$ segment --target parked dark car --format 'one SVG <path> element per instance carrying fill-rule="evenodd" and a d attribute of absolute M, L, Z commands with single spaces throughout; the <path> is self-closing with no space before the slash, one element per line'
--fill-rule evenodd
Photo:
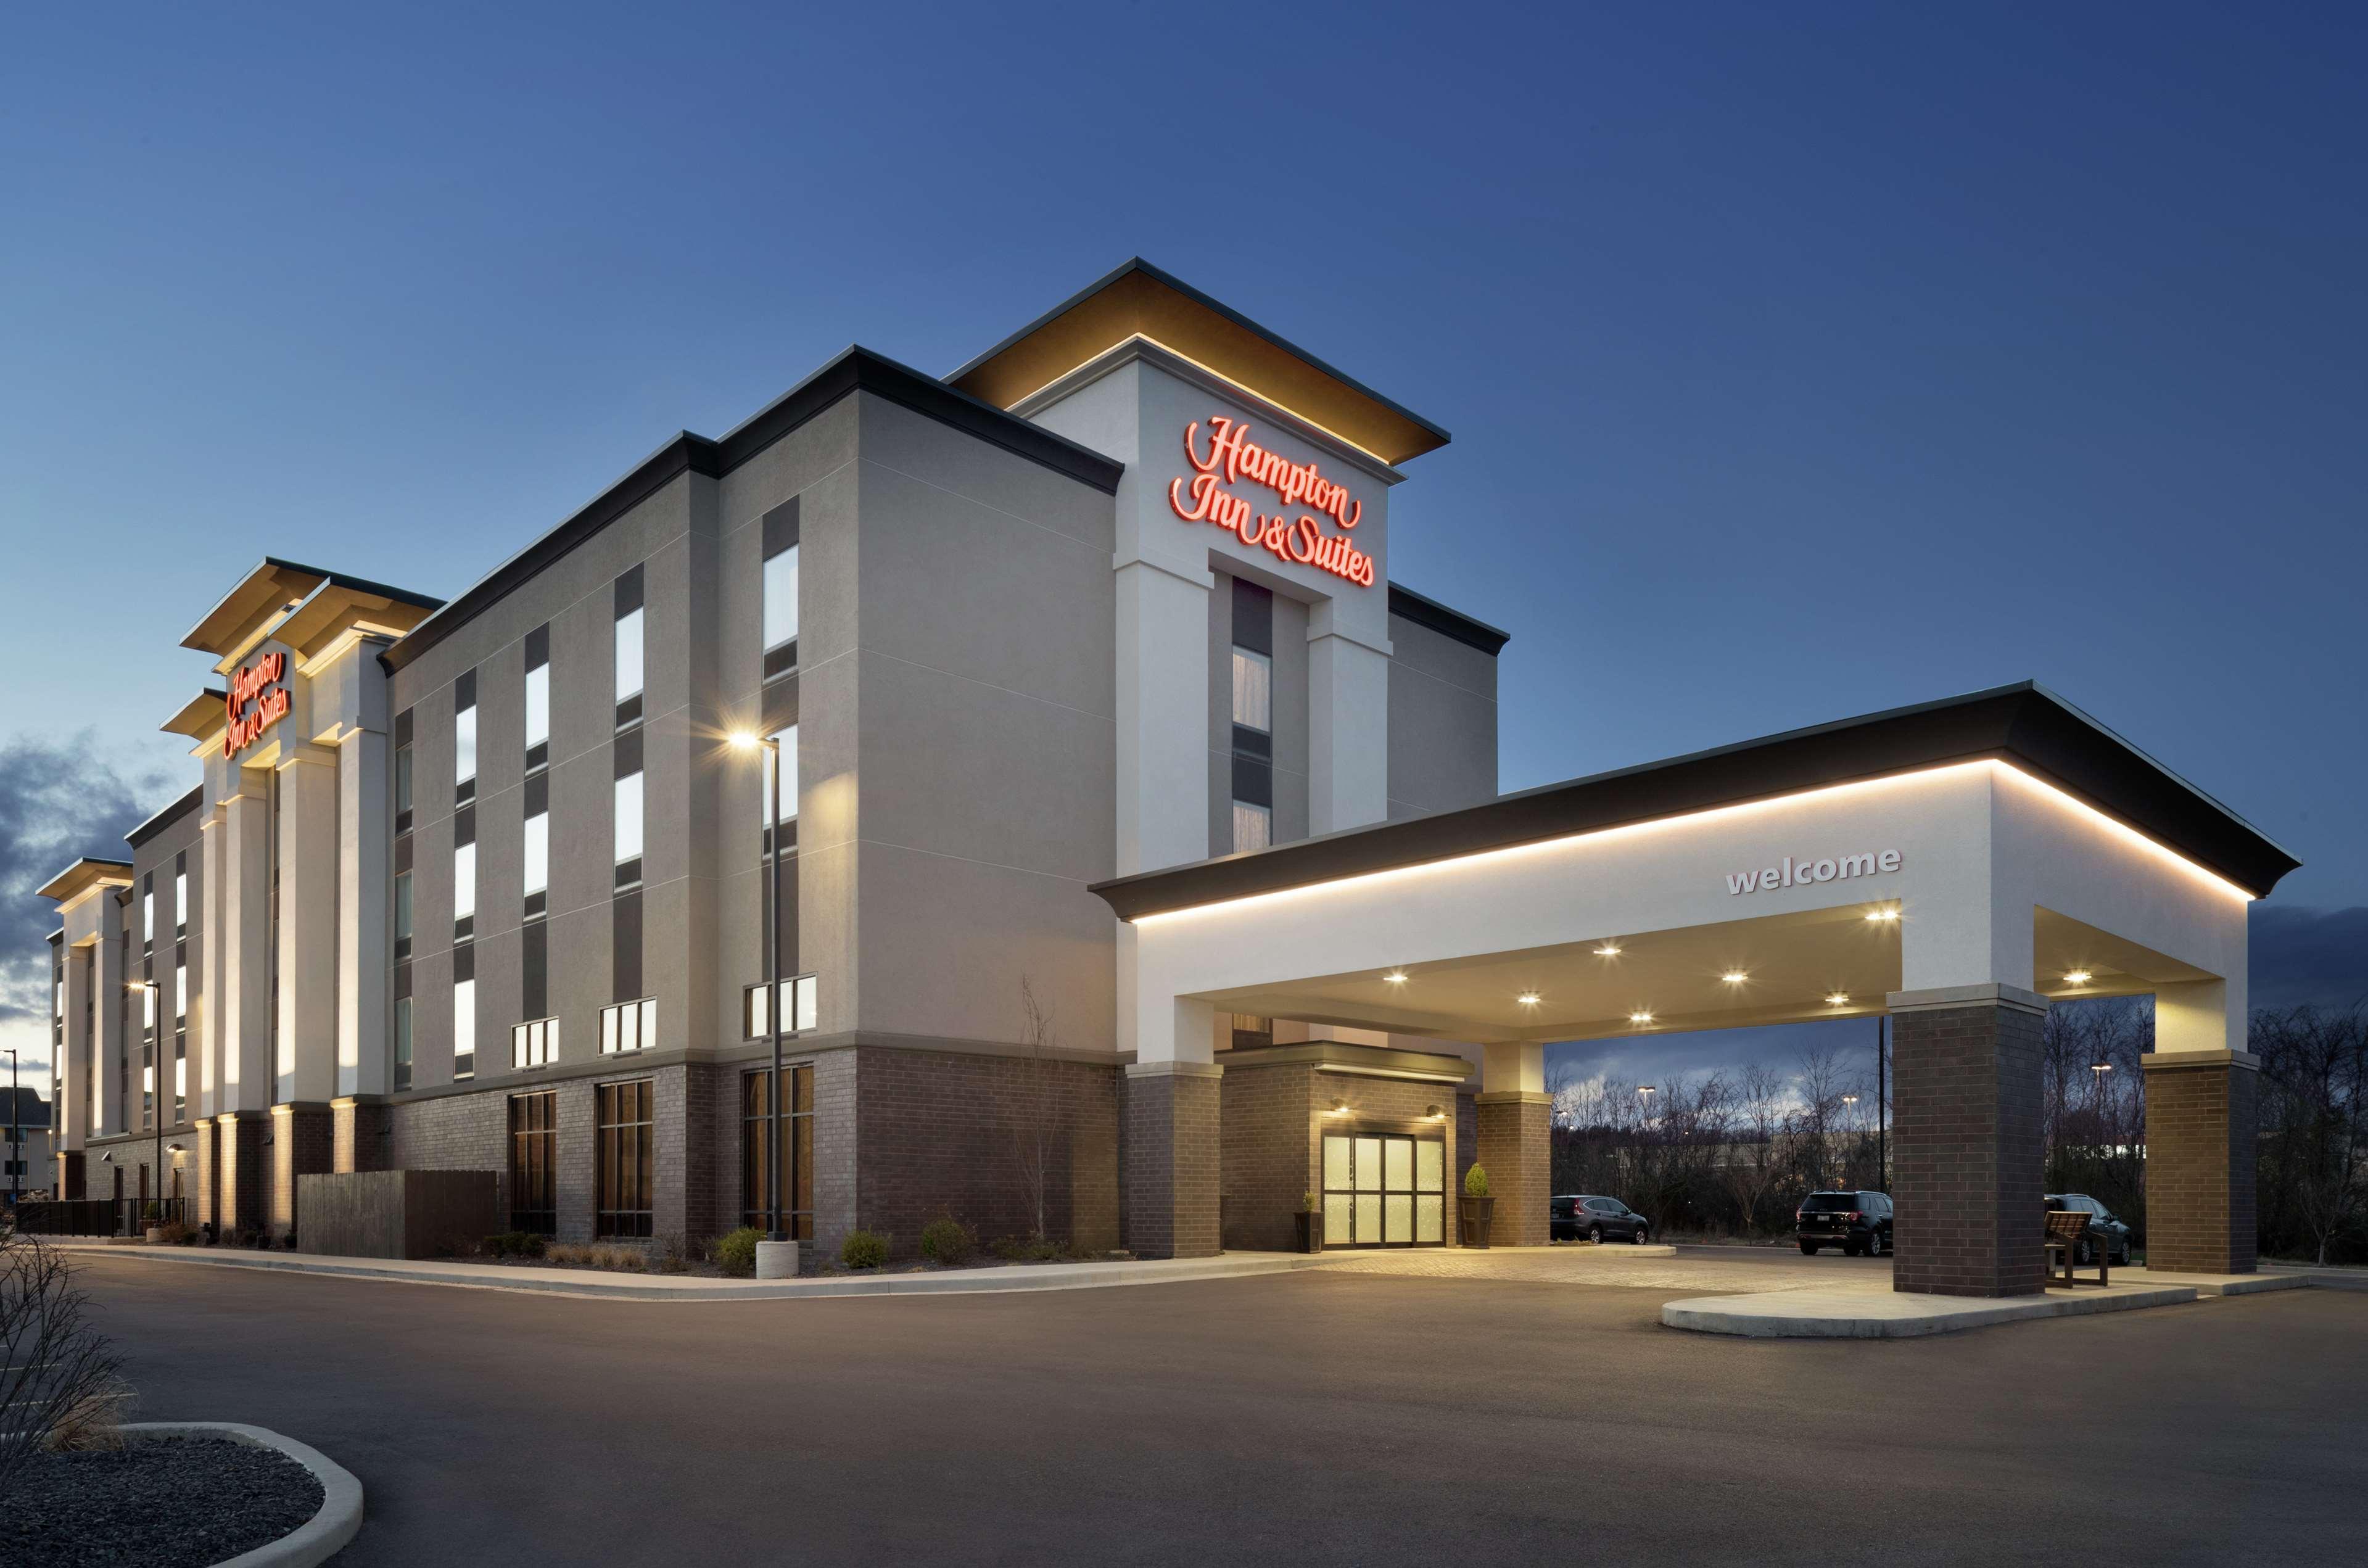
<path fill-rule="evenodd" d="M 1879 1256 L 1893 1250 L 1894 1208 L 1886 1194 L 1869 1191 L 1820 1191 L 1807 1194 L 1796 1212 L 1796 1238 L 1802 1254 L 1815 1256 L 1825 1245 L 1838 1245 L 1846 1256 Z"/>
<path fill-rule="evenodd" d="M 1617 1240 L 1641 1244 L 1649 1241 L 1650 1224 L 1645 1217 L 1630 1210 L 1618 1199 L 1593 1195 L 1565 1195 L 1552 1198 L 1550 1235 L 1553 1240 L 1588 1240 L 1598 1243 Z"/>
<path fill-rule="evenodd" d="M 2050 1210 L 2064 1210 L 2090 1214 L 2089 1228 L 2078 1248 L 2077 1263 L 2087 1266 L 2096 1262 L 2100 1243 L 2112 1267 L 2127 1267 L 2131 1264 L 2132 1228 L 2113 1214 L 2101 1202 L 2082 1193 L 2046 1194 L 2045 1204 Z"/>

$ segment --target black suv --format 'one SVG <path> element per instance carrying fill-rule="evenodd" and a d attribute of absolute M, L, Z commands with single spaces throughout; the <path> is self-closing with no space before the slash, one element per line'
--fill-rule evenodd
<path fill-rule="evenodd" d="M 1585 1239 L 1598 1243 L 1616 1239 L 1640 1244 L 1649 1242 L 1650 1227 L 1646 1218 L 1632 1210 L 1617 1199 L 1589 1195 L 1554 1196 L 1551 1201 L 1550 1236 L 1552 1240 Z"/>
<path fill-rule="evenodd" d="M 2046 1194 L 2046 1209 L 2089 1213 L 2089 1224 L 2078 1250 L 2077 1263 L 2086 1266 L 2096 1262 L 2099 1244 L 2103 1244 L 2112 1267 L 2129 1267 L 2131 1262 L 2132 1228 L 2112 1213 L 2100 1201 L 2081 1193 Z"/>
<path fill-rule="evenodd" d="M 1886 1194 L 1869 1191 L 1823 1191 L 1808 1194 L 1796 1211 L 1796 1238 L 1802 1254 L 1815 1256 L 1824 1245 L 1838 1244 L 1846 1256 L 1878 1256 L 1892 1250 L 1894 1221 L 1893 1205 Z"/>

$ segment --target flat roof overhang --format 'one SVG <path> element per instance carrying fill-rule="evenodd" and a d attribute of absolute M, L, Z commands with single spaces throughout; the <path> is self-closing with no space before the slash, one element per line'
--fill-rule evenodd
<path fill-rule="evenodd" d="M 1136 256 L 951 373 L 947 382 L 999 408 L 1008 408 L 1133 337 L 1142 336 L 1269 401 L 1393 466 L 1449 444 L 1450 433 L 1164 270 Z"/>
<path fill-rule="evenodd" d="M 38 889 L 36 896 L 55 901 L 62 905 L 70 903 L 95 889 L 108 886 L 129 887 L 132 880 L 133 867 L 131 861 L 87 857 L 77 859 Z"/>
<path fill-rule="evenodd" d="M 389 585 L 272 557 L 263 558 L 182 640 L 181 646 L 225 659 L 238 656 L 311 599 L 314 605 L 361 606 L 391 616 L 391 622 L 406 630 L 440 606 L 441 600 Z"/>
<path fill-rule="evenodd" d="M 1996 759 L 2023 769 L 2260 898 L 2301 862 L 2235 813 L 2061 698 L 2030 681 L 1938 701 L 1884 711 L 1503 796 L 1465 809 L 1341 832 L 1270 848 L 1105 881 L 1090 889 L 1128 920 L 1871 779 L 1964 762 Z"/>

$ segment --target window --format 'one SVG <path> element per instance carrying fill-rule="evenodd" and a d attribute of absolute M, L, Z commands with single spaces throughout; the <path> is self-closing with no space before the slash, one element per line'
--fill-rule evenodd
<path fill-rule="evenodd" d="M 1261 850 L 1271 846 L 1271 806 L 1236 800 L 1232 802 L 1233 849 L 1235 853 Z"/>
<path fill-rule="evenodd" d="M 153 874 L 147 880 L 147 887 L 142 898 L 142 915 L 143 946 L 153 947 L 154 932 L 155 900 L 153 886 Z"/>
<path fill-rule="evenodd" d="M 186 870 L 177 869 L 180 857 L 176 857 L 176 869 L 175 879 L 175 920 L 176 939 L 187 936 L 188 921 L 188 880 Z"/>
<path fill-rule="evenodd" d="M 542 913 L 540 896 L 547 891 L 548 863 L 548 813 L 538 813 L 527 818 L 524 823 L 523 875 L 524 891 L 529 902 L 529 914 Z"/>
<path fill-rule="evenodd" d="M 779 746 L 780 767 L 779 790 L 781 823 L 793 824 L 799 814 L 798 793 L 798 726 L 792 723 L 774 734 L 773 738 Z M 761 824 L 769 826 L 774 795 L 773 781 L 768 773 L 760 781 L 761 804 L 759 808 Z M 769 753 L 760 756 L 760 767 L 770 767 Z"/>
<path fill-rule="evenodd" d="M 457 940 L 471 935 L 475 902 L 475 871 L 476 851 L 475 845 L 472 842 L 457 846 L 454 854 L 454 879 L 453 903 Z"/>
<path fill-rule="evenodd" d="M 157 1021 L 157 991 L 153 983 L 144 983 L 139 986 L 142 999 L 142 1028 L 153 1034 Z"/>
<path fill-rule="evenodd" d="M 796 667 L 796 642 L 799 632 L 799 547 L 794 543 L 767 558 L 763 566 L 763 631 L 765 646 L 764 675 L 768 679 Z"/>
<path fill-rule="evenodd" d="M 1273 1020 L 1271 1017 L 1229 1014 L 1224 1016 L 1229 1021 L 1231 1048 L 1237 1051 L 1266 1048 L 1273 1044 Z"/>
<path fill-rule="evenodd" d="M 550 720 L 549 630 L 546 626 L 535 629 L 524 639 L 525 679 L 525 767 L 529 772 L 548 765 Z"/>
<path fill-rule="evenodd" d="M 818 1000 L 818 983 L 814 974 L 783 979 L 778 984 L 787 1006 L 783 1015 L 785 1032 L 806 1032 L 817 1028 Z M 744 1039 L 769 1038 L 770 1028 L 767 1006 L 767 986 L 762 983 L 744 987 Z"/>
<path fill-rule="evenodd" d="M 413 919 L 414 900 L 412 873 L 404 871 L 394 877 L 393 940 L 393 955 L 398 961 L 411 956 L 414 931 Z"/>
<path fill-rule="evenodd" d="M 1444 1146 L 1441 1140 L 1398 1135 L 1326 1133 L 1322 1141 L 1326 1247 L 1439 1244 L 1443 1244 Z"/>
<path fill-rule="evenodd" d="M 644 677 L 643 569 L 638 565 L 615 581 L 614 589 L 614 689 L 616 727 L 620 730 L 639 722 L 643 718 Z"/>
<path fill-rule="evenodd" d="M 509 1097 L 510 1174 L 510 1229 L 548 1235 L 556 1232 L 555 1171 L 556 1092 L 546 1090 Z"/>
<path fill-rule="evenodd" d="M 412 998 L 406 995 L 396 998 L 393 1006 L 393 1089 L 398 1092 L 410 1090 L 413 1080 L 414 1017 Z"/>
<path fill-rule="evenodd" d="M 472 669 L 460 676 L 455 684 L 456 714 L 454 734 L 455 777 L 455 801 L 464 802 L 474 799 L 477 770 L 477 717 L 475 700 L 475 673 Z"/>
<path fill-rule="evenodd" d="M 640 863 L 643 849 L 643 776 L 639 770 L 615 780 L 614 790 L 614 859 L 620 872 L 618 886 L 640 881 Z M 633 874 L 629 878 L 622 874 L 629 865 Z"/>
<path fill-rule="evenodd" d="M 474 982 L 472 978 L 457 982 L 453 989 L 454 1078 L 458 1079 L 473 1077 L 475 1028 Z"/>
<path fill-rule="evenodd" d="M 599 1197 L 595 1233 L 603 1236 L 649 1236 L 652 1233 L 654 1149 L 653 1081 L 642 1080 L 599 1085 L 596 1088 Z"/>
<path fill-rule="evenodd" d="M 188 1009 L 188 973 L 186 962 L 176 963 L 174 979 L 176 1028 L 186 1028 Z"/>
<path fill-rule="evenodd" d="M 787 1233 L 794 1239 L 811 1239 L 813 1233 L 813 1156 L 814 1068 L 810 1065 L 788 1066 L 789 1097 L 783 1108 L 782 1132 L 787 1148 L 781 1165 L 787 1179 L 778 1196 Z M 769 1226 L 769 1209 L 775 1196 L 768 1192 L 771 1072 L 762 1069 L 743 1074 L 743 1223 L 762 1229 Z"/>
<path fill-rule="evenodd" d="M 1235 645 L 1233 649 L 1233 722 L 1235 725 L 1262 733 L 1272 733 L 1272 662 L 1269 654 Z"/>
<path fill-rule="evenodd" d="M 512 1033 L 512 1066 L 515 1071 L 550 1065 L 557 1057 L 558 1019 L 553 1017 L 529 1021 L 514 1026 Z"/>
<path fill-rule="evenodd" d="M 407 834 L 413 826 L 413 756 L 411 749 L 413 715 L 409 709 L 396 715 L 393 727 L 393 782 L 395 834 Z"/>
<path fill-rule="evenodd" d="M 616 1054 L 655 1048 L 656 1041 L 656 1004 L 655 998 L 643 998 L 602 1008 L 601 1016 L 600 1053 Z"/>

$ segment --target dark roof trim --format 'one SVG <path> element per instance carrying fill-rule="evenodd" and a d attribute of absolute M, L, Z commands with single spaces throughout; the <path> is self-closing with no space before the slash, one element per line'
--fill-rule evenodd
<path fill-rule="evenodd" d="M 400 671 L 465 624 L 686 472 L 721 478 L 855 392 L 868 392 L 1113 495 L 1124 465 L 859 346 L 850 347 L 719 440 L 682 431 L 587 505 L 452 600 L 380 656 L 389 671 Z"/>
<path fill-rule="evenodd" d="M 1424 627 L 1496 657 L 1509 640 L 1509 633 L 1459 612 L 1391 581 L 1388 585 L 1388 614 Z"/>
<path fill-rule="evenodd" d="M 2028 682 L 1922 705 L 1898 709 L 1508 795 L 1463 810 L 1351 830 L 1261 851 L 1112 880 L 1093 887 L 1122 919 L 1177 910 L 1897 773 L 1985 758 L 2012 761 L 2261 897 L 2300 862 L 2230 811 L 2054 694 Z"/>
<path fill-rule="evenodd" d="M 324 581 L 312 591 L 316 592 L 320 586 L 335 586 L 363 594 L 432 608 L 441 606 L 442 600 L 409 590 L 345 574 L 267 556 L 260 564 L 319 577 Z"/>
<path fill-rule="evenodd" d="M 131 829 L 126 835 L 127 843 L 136 851 L 171 824 L 198 808 L 202 800 L 203 787 L 201 783 L 193 787 L 184 795 L 145 821 Z"/>
<path fill-rule="evenodd" d="M 1432 435 L 1443 446 L 1452 439 L 1446 430 L 1236 311 L 1140 256 L 1133 257 L 955 370 L 945 380 L 953 383 L 1131 274 L 1140 273 L 1216 314 Z"/>

